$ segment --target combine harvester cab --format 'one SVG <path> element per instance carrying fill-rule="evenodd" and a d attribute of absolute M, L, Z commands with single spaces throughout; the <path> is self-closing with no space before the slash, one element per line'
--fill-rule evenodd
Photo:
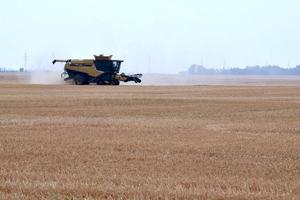
<path fill-rule="evenodd" d="M 81 60 L 77 59 L 61 60 L 53 60 L 53 65 L 57 62 L 61 62 L 65 63 L 64 70 L 62 74 L 62 78 L 66 81 L 73 80 L 76 85 L 87 85 L 91 83 L 95 83 L 99 85 L 119 85 L 120 81 L 127 82 L 132 81 L 136 83 L 141 83 L 142 74 L 127 75 L 123 73 L 119 73 L 121 65 L 124 60 L 112 60 L 112 56 L 104 56 L 102 55 L 98 56 L 94 55 L 95 59 L 85 59 Z"/>

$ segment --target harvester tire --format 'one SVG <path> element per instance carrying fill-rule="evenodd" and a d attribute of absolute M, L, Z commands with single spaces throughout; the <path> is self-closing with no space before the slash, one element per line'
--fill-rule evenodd
<path fill-rule="evenodd" d="M 100 80 L 98 82 L 97 80 L 97 85 L 105 85 L 105 82 Z"/>
<path fill-rule="evenodd" d="M 88 84 L 88 80 L 87 79 L 84 75 L 79 74 L 75 76 L 74 79 L 74 83 L 77 85 L 84 85 Z"/>
<path fill-rule="evenodd" d="M 118 80 L 114 80 L 110 83 L 112 83 L 112 85 L 120 85 L 120 81 Z"/>

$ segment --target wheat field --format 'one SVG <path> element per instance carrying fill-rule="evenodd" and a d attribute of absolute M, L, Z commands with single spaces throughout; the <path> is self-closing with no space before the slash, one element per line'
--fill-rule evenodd
<path fill-rule="evenodd" d="M 0 84 L 0 199 L 23 199 L 27 200 L 38 199 L 71 199 L 75 200 L 88 199 L 212 199 L 218 200 L 231 199 L 300 199 L 300 86 L 157 86 L 129 86 L 111 87 L 58 85 Z"/>

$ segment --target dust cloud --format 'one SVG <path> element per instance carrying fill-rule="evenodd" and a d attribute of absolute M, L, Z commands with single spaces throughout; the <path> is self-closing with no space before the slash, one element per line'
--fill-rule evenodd
<path fill-rule="evenodd" d="M 56 85 L 65 84 L 64 80 L 61 77 L 61 72 L 57 71 L 30 71 L 32 72 L 28 72 L 28 78 L 27 83 L 32 84 L 44 84 L 48 85 L 48 84 L 52 85 Z"/>

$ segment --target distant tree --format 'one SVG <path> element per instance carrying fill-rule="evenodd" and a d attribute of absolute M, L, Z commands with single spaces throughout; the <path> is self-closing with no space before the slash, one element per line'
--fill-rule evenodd
<path fill-rule="evenodd" d="M 189 74 L 196 74 L 197 73 L 196 70 L 196 65 L 192 65 L 191 67 L 190 65 L 189 71 L 188 69 Z"/>
<path fill-rule="evenodd" d="M 276 65 L 260 66 L 246 66 L 243 70 L 242 68 L 218 69 L 210 69 L 206 68 L 201 65 L 197 65 L 195 64 L 188 69 L 188 73 L 190 74 L 211 75 L 215 74 L 226 75 L 300 75 L 300 65 L 298 65 L 294 68 L 280 68 L 282 67 Z"/>

